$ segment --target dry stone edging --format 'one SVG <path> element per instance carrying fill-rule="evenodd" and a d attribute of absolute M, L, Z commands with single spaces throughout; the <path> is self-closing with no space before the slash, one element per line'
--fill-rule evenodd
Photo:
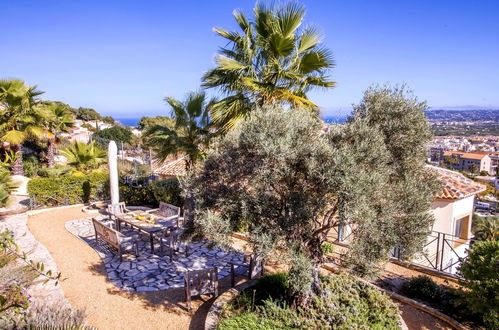
<path fill-rule="evenodd" d="M 220 319 L 223 307 L 228 303 L 238 297 L 241 293 L 243 291 L 253 286 L 257 283 L 257 280 L 249 280 L 230 289 L 218 296 L 210 307 L 206 317 L 204 329 L 209 330 L 215 329 Z"/>
<path fill-rule="evenodd" d="M 210 249 L 204 242 L 190 242 L 188 249 L 189 253 L 186 258 L 184 249 L 174 254 L 173 262 L 169 261 L 169 255 L 151 254 L 150 249 L 149 236 L 144 236 L 144 240 L 138 239 L 139 254 L 138 258 L 124 256 L 122 262 L 114 252 L 96 244 L 95 239 L 94 229 L 90 218 L 83 218 L 65 222 L 66 230 L 93 248 L 103 261 L 109 280 L 117 287 L 126 291 L 156 291 L 183 287 L 184 275 L 186 271 L 217 267 L 219 279 L 230 275 L 230 262 L 242 263 L 243 259 L 243 252 L 234 249 L 227 251 L 222 250 L 216 247 Z M 137 231 L 130 228 L 122 228 L 122 233 L 127 236 L 137 235 Z M 111 227 L 113 221 L 106 216 L 94 217 Z M 160 249 L 158 241 L 155 245 L 156 254 Z"/>
<path fill-rule="evenodd" d="M 53 274 L 57 274 L 57 266 L 55 262 L 47 248 L 37 240 L 29 230 L 27 226 L 28 217 L 26 213 L 0 219 L 0 230 L 9 229 L 13 234 L 14 240 L 20 248 L 20 250 L 25 252 L 30 260 L 43 263 L 46 271 L 51 270 Z M 54 280 L 50 280 L 44 285 L 44 280 L 41 276 L 34 284 L 29 287 L 28 292 L 34 299 L 33 305 L 39 304 L 46 305 L 62 306 L 72 308 L 65 296 L 62 287 L 59 285 L 56 286 Z"/>

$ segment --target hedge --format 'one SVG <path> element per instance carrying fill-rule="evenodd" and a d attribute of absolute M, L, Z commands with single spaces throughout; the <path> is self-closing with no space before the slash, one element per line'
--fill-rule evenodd
<path fill-rule="evenodd" d="M 28 184 L 28 192 L 30 196 L 35 198 L 36 203 L 51 206 L 70 204 L 86 203 L 107 198 L 109 194 L 107 189 L 109 180 L 109 176 L 108 172 L 102 171 L 88 174 L 89 175 L 72 175 L 59 177 L 45 178 L 35 178 L 30 180 Z"/>
<path fill-rule="evenodd" d="M 159 202 L 164 202 L 178 206 L 183 206 L 183 199 L 181 195 L 182 191 L 178 179 L 174 178 L 170 179 L 156 181 L 145 184 L 141 178 L 138 182 L 144 184 L 144 186 L 136 187 L 129 186 L 122 183 L 120 185 L 120 200 L 124 201 L 128 205 L 140 206 L 140 205 L 156 207 L 158 206 Z"/>

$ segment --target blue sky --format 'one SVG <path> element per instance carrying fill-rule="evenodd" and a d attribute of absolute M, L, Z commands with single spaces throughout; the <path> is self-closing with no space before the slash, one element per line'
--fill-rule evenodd
<path fill-rule="evenodd" d="M 213 65 L 213 59 L 218 47 L 223 46 L 223 41 L 212 32 L 213 27 L 235 28 L 231 10 L 239 8 L 250 14 L 255 1 L 50 1 L 0 0 L 2 23 L 2 38 L 0 56 L 0 78 L 18 77 L 46 91 L 45 98 L 62 101 L 74 106 L 92 107 L 102 113 L 122 117 L 137 117 L 143 115 L 166 114 L 167 108 L 162 101 L 165 95 L 181 98 L 187 91 L 199 88 L 201 75 Z M 331 73 L 338 87 L 329 91 L 311 93 L 311 99 L 323 107 L 326 113 L 345 112 L 352 103 L 357 103 L 368 86 L 375 83 L 407 83 L 421 99 L 436 107 L 471 105 L 499 107 L 499 1 L 426 0 L 368 1 L 302 1 L 307 9 L 306 22 L 321 27 L 325 35 L 325 45 L 332 50 L 337 66 Z"/>

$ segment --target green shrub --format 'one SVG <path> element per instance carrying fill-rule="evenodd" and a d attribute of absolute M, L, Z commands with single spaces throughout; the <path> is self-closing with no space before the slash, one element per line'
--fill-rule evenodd
<path fill-rule="evenodd" d="M 323 254 L 323 255 L 332 254 L 334 251 L 334 245 L 332 243 L 328 242 L 323 242 L 321 246 L 321 250 Z"/>
<path fill-rule="evenodd" d="M 128 205 L 139 206 L 143 205 L 146 206 L 152 206 L 154 207 L 158 205 L 158 201 L 156 199 L 152 189 L 150 185 L 142 187 L 134 187 L 122 184 L 119 188 L 120 196 L 120 200 L 124 202 Z"/>
<path fill-rule="evenodd" d="M 291 309 L 283 299 L 269 297 L 259 302 L 257 296 L 266 296 L 258 292 L 264 288 L 270 288 L 274 285 L 279 287 L 271 296 L 280 296 L 287 287 L 287 275 L 282 273 L 263 277 L 256 286 L 250 289 L 224 309 L 224 317 L 218 325 L 218 329 L 400 329 L 398 309 L 388 297 L 372 286 L 347 275 L 336 275 L 323 278 L 322 282 L 323 286 L 322 292 L 312 298 L 307 308 Z M 252 296 L 255 289 L 254 305 L 252 299 L 247 299 Z"/>
<path fill-rule="evenodd" d="M 31 178 L 32 177 L 36 176 L 39 169 L 40 168 L 39 161 L 35 155 L 31 154 L 28 154 L 23 156 L 23 167 L 24 175 Z"/>
<path fill-rule="evenodd" d="M 155 197 L 158 202 L 165 202 L 174 205 L 178 206 L 182 206 L 184 202 L 182 195 L 182 190 L 178 178 L 170 178 L 172 179 L 159 180 L 151 183 L 151 188 L 153 193 Z"/>
<path fill-rule="evenodd" d="M 49 168 L 45 167 L 41 168 L 37 171 L 38 176 L 47 178 L 60 177 L 69 175 L 72 170 L 70 167 L 62 166 L 57 166 L 53 168 Z"/>
<path fill-rule="evenodd" d="M 8 205 L 10 200 L 10 193 L 16 189 L 17 185 L 11 180 L 10 171 L 0 167 L 0 207 L 4 207 Z"/>
<path fill-rule="evenodd" d="M 35 178 L 29 181 L 28 186 L 28 192 L 30 196 L 35 198 L 36 202 L 45 205 L 53 206 L 65 204 L 67 202 L 71 204 L 85 203 L 107 198 L 108 194 L 108 188 L 109 174 L 105 171 L 98 171 L 85 175 L 73 175 L 61 177 L 45 178 Z"/>
<path fill-rule="evenodd" d="M 485 241 L 475 243 L 470 250 L 467 258 L 461 266 L 460 271 L 463 278 L 461 285 L 468 290 L 461 291 L 461 301 L 468 307 L 472 313 L 477 314 L 488 328 L 495 329 L 499 329 L 499 278 L 497 274 L 499 273 L 499 241 Z"/>
<path fill-rule="evenodd" d="M 432 279 L 428 276 L 423 275 L 412 278 L 402 284 L 402 292 L 409 297 L 423 300 L 424 301 L 432 303 L 439 303 L 442 298 L 443 291 L 439 285 Z"/>

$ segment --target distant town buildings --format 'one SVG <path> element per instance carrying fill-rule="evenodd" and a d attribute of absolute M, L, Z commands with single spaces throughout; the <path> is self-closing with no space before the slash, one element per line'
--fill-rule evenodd
<path fill-rule="evenodd" d="M 432 143 L 429 147 L 429 161 L 457 170 L 462 170 L 477 173 L 485 171 L 490 175 L 495 175 L 497 167 L 499 166 L 499 137 L 495 136 L 471 137 L 462 137 L 447 136 L 443 137 L 437 137 L 433 139 Z"/>

